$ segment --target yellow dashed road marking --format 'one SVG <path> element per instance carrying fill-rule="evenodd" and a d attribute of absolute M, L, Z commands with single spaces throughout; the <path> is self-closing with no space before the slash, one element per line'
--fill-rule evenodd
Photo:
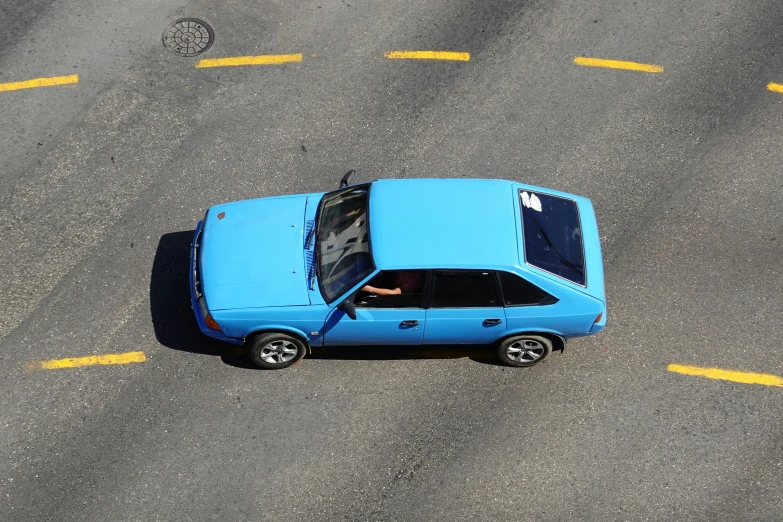
<path fill-rule="evenodd" d="M 392 51 L 384 53 L 384 57 L 391 59 L 421 59 L 440 60 L 463 61 L 469 61 L 470 57 L 470 53 L 466 52 L 434 51 Z"/>
<path fill-rule="evenodd" d="M 767 86 L 768 90 L 775 92 L 783 93 L 783 84 L 771 83 L 770 82 Z"/>
<path fill-rule="evenodd" d="M 575 57 L 573 61 L 578 65 L 596 67 L 600 67 L 631 70 L 652 73 L 662 73 L 664 69 L 662 66 L 656 65 L 639 63 L 626 61 L 610 60 L 594 58 L 579 57 Z"/>
<path fill-rule="evenodd" d="M 75 358 L 71 358 L 33 362 L 28 364 L 28 369 L 55 369 L 97 365 L 107 365 L 124 364 L 142 362 L 147 361 L 144 352 L 139 351 L 117 354 L 112 354 Z"/>
<path fill-rule="evenodd" d="M 292 62 L 302 62 L 303 54 L 287 54 L 285 55 L 268 55 L 250 56 L 232 57 L 212 59 L 204 59 L 198 62 L 195 67 L 200 68 L 250 65 L 270 65 L 287 63 Z"/>
<path fill-rule="evenodd" d="M 0 92 L 5 91 L 10 91 L 33 88 L 51 86 L 65 85 L 78 83 L 78 75 L 70 75 L 68 76 L 64 76 L 44 78 L 39 78 L 25 81 L 6 83 L 0 84 Z"/>
<path fill-rule="evenodd" d="M 757 384 L 771 386 L 783 387 L 783 378 L 767 374 L 750 373 L 712 368 L 707 368 L 674 364 L 669 364 L 668 371 L 683 374 L 704 377 L 712 379 L 725 380 L 747 384 Z"/>

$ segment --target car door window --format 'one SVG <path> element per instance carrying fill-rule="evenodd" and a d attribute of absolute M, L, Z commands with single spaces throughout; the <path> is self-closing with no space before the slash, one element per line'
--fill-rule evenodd
<path fill-rule="evenodd" d="M 360 290 L 355 299 L 355 306 L 363 308 L 421 308 L 423 290 L 427 271 L 421 270 L 406 270 L 404 271 L 384 271 L 374 277 Z"/>
<path fill-rule="evenodd" d="M 525 306 L 555 304 L 558 299 L 526 280 L 514 274 L 500 271 L 498 275 L 502 291 L 504 306 Z"/>
<path fill-rule="evenodd" d="M 461 308 L 494 307 L 500 306 L 493 272 L 489 271 L 453 270 L 443 270 L 435 272 L 434 286 L 431 304 L 432 308 Z"/>

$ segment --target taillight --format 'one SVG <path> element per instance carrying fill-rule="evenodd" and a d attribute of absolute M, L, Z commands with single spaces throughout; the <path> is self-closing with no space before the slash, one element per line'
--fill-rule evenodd
<path fill-rule="evenodd" d="M 602 318 L 603 314 L 603 312 L 599 313 L 594 322 L 594 324 L 598 323 Z"/>

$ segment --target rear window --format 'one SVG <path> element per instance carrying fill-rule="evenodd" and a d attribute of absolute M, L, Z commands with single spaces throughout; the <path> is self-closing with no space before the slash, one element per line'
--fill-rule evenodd
<path fill-rule="evenodd" d="M 586 286 L 586 279 L 581 225 L 577 203 L 573 200 L 524 190 L 519 190 L 524 240 L 525 261 L 531 265 L 583 286 Z"/>

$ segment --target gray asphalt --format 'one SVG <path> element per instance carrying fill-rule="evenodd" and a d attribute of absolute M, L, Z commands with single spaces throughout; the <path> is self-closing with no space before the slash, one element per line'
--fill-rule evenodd
<path fill-rule="evenodd" d="M 611 1 L 578 2 L 431 0 L 407 3 L 330 1 L 282 2 L 6 0 L 0 10 L 0 83 L 79 73 L 79 84 L 0 93 L 0 389 L 0 520 L 706 520 L 783 520 L 783 418 L 780 388 L 704 379 L 667 372 L 671 362 L 783 375 L 779 344 L 783 334 L 783 146 L 783 95 L 766 90 L 767 82 L 783 82 L 783 5 L 777 0 L 706 0 L 702 3 Z M 585 194 L 597 208 L 606 264 L 609 325 L 603 334 L 575 341 L 537 367 L 517 370 L 493 364 L 479 348 L 441 350 L 419 358 L 395 348 L 320 351 L 289 370 L 268 372 L 251 369 L 242 354 L 201 337 L 191 316 L 186 287 L 187 250 L 195 223 L 211 204 L 250 197 L 332 189 L 351 167 L 359 180 L 395 177 L 500 177 Z M 164 27 L 179 16 L 201 16 L 215 28 L 216 42 L 204 57 L 303 53 L 302 64 L 195 70 L 196 58 L 177 58 L 160 44 Z M 146 363 L 28 372 L 29 361 L 144 350 Z M 386 61 L 383 51 L 429 49 L 471 52 L 470 62 Z M 578 67 L 575 55 L 663 64 L 664 74 Z"/>

